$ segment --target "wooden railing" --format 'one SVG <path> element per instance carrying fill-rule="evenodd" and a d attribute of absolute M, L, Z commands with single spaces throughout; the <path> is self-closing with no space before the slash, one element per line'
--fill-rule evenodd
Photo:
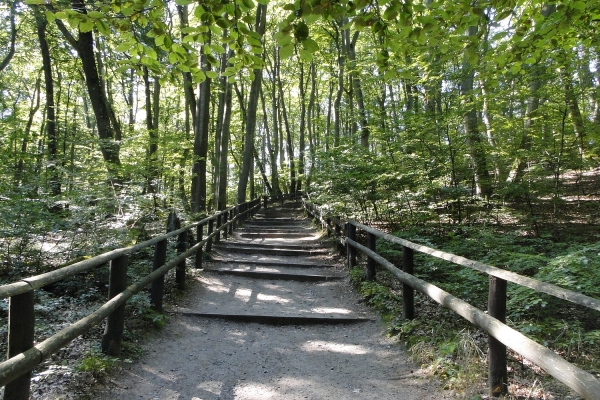
<path fill-rule="evenodd" d="M 151 305 L 156 311 L 162 311 L 164 284 L 164 276 L 169 270 L 176 268 L 176 283 L 179 289 L 185 288 L 185 271 L 186 259 L 195 254 L 195 268 L 202 268 L 203 251 L 211 251 L 212 244 L 231 234 L 236 226 L 254 214 L 261 206 L 261 198 L 231 207 L 202 220 L 133 246 L 113 250 L 83 261 L 43 274 L 23 279 L 17 282 L 0 286 L 0 299 L 10 298 L 8 325 L 8 359 L 0 364 L 0 387 L 5 385 L 4 400 L 29 400 L 31 371 L 50 356 L 79 336 L 107 318 L 104 334 L 102 338 L 102 350 L 109 355 L 116 356 L 120 354 L 124 326 L 125 306 L 128 299 L 149 285 L 152 285 L 150 293 Z M 92 313 L 34 346 L 34 291 L 48 285 L 107 264 L 110 270 L 108 295 L 109 300 Z M 154 245 L 153 271 L 129 286 L 126 286 L 128 259 L 129 254 Z M 177 256 L 167 262 L 167 239 L 177 236 Z M 196 244 L 188 249 L 188 232 L 195 228 L 197 236 Z M 203 237 L 206 225 L 206 238 Z"/>
<path fill-rule="evenodd" d="M 593 375 L 568 362 L 553 351 L 530 339 L 505 324 L 506 308 L 506 284 L 510 282 L 586 307 L 600 311 L 600 300 L 569 290 L 511 272 L 405 240 L 351 220 L 343 222 L 337 217 L 327 217 L 313 204 L 303 200 L 305 211 L 326 229 L 329 237 L 333 234 L 340 249 L 346 253 L 349 267 L 355 267 L 357 249 L 368 257 L 366 272 L 367 279 L 374 280 L 376 275 L 376 264 L 380 265 L 403 283 L 403 315 L 408 319 L 414 319 L 414 290 L 421 292 L 440 304 L 448 308 L 488 333 L 488 380 L 490 395 L 497 396 L 507 393 L 507 346 L 544 369 L 551 375 L 565 384 L 586 399 L 593 400 L 600 400 L 600 381 Z M 414 263 L 413 256 L 415 251 L 487 274 L 489 278 L 488 308 L 487 313 L 423 280 L 413 276 Z M 376 252 L 377 238 L 402 246 L 402 269 L 397 267 Z M 367 239 L 367 247 L 356 241 L 358 229 L 366 233 Z"/>

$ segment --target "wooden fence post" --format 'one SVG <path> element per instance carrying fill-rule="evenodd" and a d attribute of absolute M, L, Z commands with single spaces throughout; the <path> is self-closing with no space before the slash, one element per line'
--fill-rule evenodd
<path fill-rule="evenodd" d="M 370 281 L 374 281 L 376 276 L 376 262 L 372 258 L 368 257 L 367 266 L 367 274 L 366 278 Z M 371 233 L 367 233 L 367 246 L 371 251 L 376 252 L 376 236 Z"/>
<path fill-rule="evenodd" d="M 327 236 L 330 237 L 331 237 L 331 218 L 327 218 L 326 220 L 327 232 Z"/>
<path fill-rule="evenodd" d="M 508 392 L 507 383 L 507 361 L 506 357 L 507 351 L 506 346 L 489 334 L 488 339 L 488 354 L 489 366 L 488 383 L 491 396 L 497 397 Z M 507 282 L 500 278 L 489 276 L 489 283 L 488 308 L 488 315 L 495 318 L 504 323 L 506 319 L 506 298 Z"/>
<path fill-rule="evenodd" d="M 208 225 L 207 237 L 211 235 L 213 233 L 214 225 L 214 218 L 209 220 Z M 207 240 L 206 247 L 206 252 L 210 252 L 212 249 L 212 247 L 213 239 L 211 238 Z"/>
<path fill-rule="evenodd" d="M 230 223 L 228 230 L 229 230 L 229 235 L 232 236 L 235 222 L 234 223 L 235 213 L 235 208 L 231 208 L 233 209 L 229 210 L 229 221 L 231 221 L 231 225 Z"/>
<path fill-rule="evenodd" d="M 349 269 L 350 269 L 356 266 L 356 248 L 347 243 L 347 257 L 348 265 Z M 356 226 L 349 222 L 347 224 L 347 237 L 352 240 L 356 242 Z"/>
<path fill-rule="evenodd" d="M 223 239 L 226 240 L 228 239 L 229 226 L 226 226 L 223 230 Z M 228 221 L 228 217 L 229 211 L 224 211 L 223 214 L 223 225 L 226 225 Z"/>
<path fill-rule="evenodd" d="M 196 253 L 195 258 L 195 268 L 198 269 L 202 269 L 203 265 L 203 249 L 201 245 L 200 247 Z M 203 239 L 203 224 L 201 224 L 197 226 L 197 242 L 201 242 Z"/>
<path fill-rule="evenodd" d="M 106 355 L 117 357 L 121 354 L 121 347 L 124 328 L 125 312 L 125 303 L 107 317 L 106 324 L 101 344 L 102 350 Z M 108 298 L 111 299 L 127 288 L 127 280 L 128 258 L 126 254 L 111 261 L 109 269 L 109 281 Z"/>
<path fill-rule="evenodd" d="M 176 280 L 177 286 L 179 290 L 185 290 L 186 286 L 185 277 L 186 279 L 186 264 L 187 258 L 177 264 L 176 269 Z M 187 230 L 178 235 L 177 248 L 177 253 L 180 254 L 184 253 L 187 249 L 188 239 L 188 234 Z"/>
<path fill-rule="evenodd" d="M 151 306 L 152 309 L 158 312 L 162 312 L 163 306 L 164 280 L 164 275 L 152 282 L 150 294 Z M 153 262 L 153 270 L 157 269 L 164 265 L 166 261 L 167 242 L 166 238 L 155 245 L 155 250 Z"/>
<path fill-rule="evenodd" d="M 339 217 L 340 216 L 333 217 L 333 221 L 335 226 L 335 238 L 338 250 L 341 254 L 345 250 L 342 245 L 341 242 L 342 233 L 341 228 L 341 221 Z"/>
<path fill-rule="evenodd" d="M 216 223 L 216 227 L 217 229 L 215 238 L 214 243 L 219 243 L 221 238 L 221 229 L 222 215 L 220 211 L 217 215 Z"/>
<path fill-rule="evenodd" d="M 403 313 L 405 318 L 411 320 L 415 318 L 414 307 L 414 289 L 410 286 L 406 284 L 402 284 L 403 309 Z M 414 271 L 414 250 L 408 247 L 404 246 L 402 248 L 402 270 L 407 273 L 412 275 Z"/>
<path fill-rule="evenodd" d="M 9 311 L 8 332 L 8 358 L 11 358 L 33 347 L 35 323 L 34 310 L 34 291 L 10 297 Z M 6 385 L 4 393 L 4 400 L 28 400 L 30 396 L 30 384 L 32 373 L 30 370 Z"/>
<path fill-rule="evenodd" d="M 263 208 L 266 209 L 267 209 L 268 200 L 268 196 L 263 196 Z"/>

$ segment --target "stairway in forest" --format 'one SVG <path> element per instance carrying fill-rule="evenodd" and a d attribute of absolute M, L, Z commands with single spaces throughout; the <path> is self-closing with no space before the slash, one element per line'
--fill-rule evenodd
<path fill-rule="evenodd" d="M 342 271 L 335 267 L 331 250 L 319 242 L 319 234 L 303 215 L 301 205 L 297 203 L 288 203 L 281 206 L 264 209 L 240 228 L 236 230 L 233 238 L 221 241 L 213 246 L 212 259 L 205 267 L 203 274 L 204 289 L 201 302 L 186 310 L 178 309 L 179 313 L 201 317 L 217 318 L 235 321 L 270 323 L 279 325 L 321 323 L 348 323 L 366 321 L 365 315 L 352 311 L 348 304 L 342 304 L 337 292 L 339 288 L 335 282 L 343 278 Z"/>
<path fill-rule="evenodd" d="M 280 399 L 289 400 L 312 399 L 397 399 L 412 400 L 439 399 L 435 386 L 420 378 L 401 347 L 394 345 L 384 336 L 382 327 L 349 285 L 348 271 L 341 259 L 321 243 L 319 234 L 304 217 L 299 203 L 291 203 L 264 209 L 234 232 L 233 236 L 214 244 L 211 259 L 204 262 L 204 270 L 198 273 L 197 279 L 169 311 L 170 321 L 164 329 L 145 344 L 146 353 L 139 362 L 124 368 L 95 398 L 129 400 L 151 399 L 234 400 Z"/>

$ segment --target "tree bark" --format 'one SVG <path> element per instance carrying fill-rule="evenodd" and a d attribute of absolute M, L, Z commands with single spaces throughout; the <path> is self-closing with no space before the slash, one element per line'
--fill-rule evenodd
<path fill-rule="evenodd" d="M 304 63 L 300 60 L 299 88 L 300 94 L 300 117 L 299 140 L 298 176 L 296 188 L 297 192 L 302 190 L 302 182 L 305 178 L 305 141 L 306 119 L 306 90 L 304 84 Z"/>
<path fill-rule="evenodd" d="M 194 158 L 192 170 L 191 211 L 194 213 L 201 213 L 206 212 L 206 187 L 207 181 L 206 173 L 209 132 L 210 102 L 211 91 L 210 89 L 211 79 L 207 77 L 204 82 L 201 83 L 196 104 L 196 114 L 194 131 L 195 135 L 194 146 Z M 204 53 L 203 53 L 201 61 L 205 70 L 210 70 L 210 65 Z"/>
<path fill-rule="evenodd" d="M 15 17 L 16 15 L 16 9 L 19 1 L 13 0 L 10 7 L 10 26 L 11 24 L 10 33 L 10 42 L 9 51 L 0 63 L 0 72 L 2 72 L 9 64 L 15 53 L 15 48 L 17 32 Z"/>
<path fill-rule="evenodd" d="M 47 169 L 50 193 L 54 196 L 60 195 L 61 191 L 61 183 L 59 179 L 58 166 L 58 136 L 56 128 L 56 117 L 54 87 L 54 81 L 52 73 L 51 59 L 46 35 L 47 21 L 45 15 L 36 7 L 35 14 L 37 29 L 37 34 L 40 45 L 45 84 L 46 114 L 46 129 L 48 148 L 48 158 Z"/>
<path fill-rule="evenodd" d="M 474 168 L 474 175 L 477 194 L 485 198 L 489 198 L 492 193 L 492 187 L 491 180 L 487 166 L 486 154 L 482 142 L 478 126 L 478 118 L 473 91 L 474 87 L 474 75 L 475 71 L 465 55 L 462 67 L 464 77 L 461 83 L 461 94 L 466 100 L 465 106 L 467 110 L 464 119 L 464 127 L 467 143 Z M 468 31 L 469 36 L 476 36 L 478 29 L 476 26 L 471 26 Z"/>
<path fill-rule="evenodd" d="M 256 127 L 256 118 L 260 93 L 262 82 L 262 69 L 254 69 L 254 77 L 252 81 L 246 113 L 246 127 L 244 139 L 244 151 L 242 165 L 238 187 L 237 198 L 238 203 L 246 202 L 246 193 L 248 185 L 248 181 L 253 165 L 254 139 Z M 266 22 L 266 4 L 259 4 L 257 8 L 255 31 L 262 37 L 264 34 Z"/>

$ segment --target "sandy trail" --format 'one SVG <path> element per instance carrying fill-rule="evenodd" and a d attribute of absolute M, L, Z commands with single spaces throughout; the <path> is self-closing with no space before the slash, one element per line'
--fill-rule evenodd
<path fill-rule="evenodd" d="M 170 310 L 170 321 L 163 331 L 152 334 L 144 346 L 147 352 L 137 363 L 126 367 L 93 398 L 110 399 L 170 399 L 202 400 L 223 399 L 439 399 L 444 398 L 436 384 L 419 376 L 402 348 L 385 337 L 382 326 L 375 315 L 362 304 L 350 285 L 345 268 L 333 254 L 289 256 L 229 253 L 231 246 L 249 247 L 252 242 L 274 248 L 287 244 L 286 248 L 314 243 L 319 234 L 314 230 L 305 238 L 286 239 L 287 232 L 281 232 L 281 237 L 259 238 L 260 225 L 249 223 L 246 228 L 217 249 L 218 262 L 205 262 L 205 268 L 217 271 L 200 273 L 182 300 Z M 299 212 L 293 208 L 275 209 L 258 216 L 261 223 L 287 216 L 294 219 L 288 226 L 299 226 L 305 232 L 306 223 L 301 221 Z M 284 273 L 301 276 L 307 274 L 332 277 L 320 282 L 301 282 L 278 279 L 276 273 Z M 235 322 L 239 316 L 252 319 L 268 316 L 277 323 Z M 230 275 L 232 270 L 261 272 L 260 277 Z M 305 323 L 304 317 L 324 319 L 326 323 Z M 362 322 L 347 323 L 350 317 Z M 252 233 L 249 238 L 242 233 Z"/>

